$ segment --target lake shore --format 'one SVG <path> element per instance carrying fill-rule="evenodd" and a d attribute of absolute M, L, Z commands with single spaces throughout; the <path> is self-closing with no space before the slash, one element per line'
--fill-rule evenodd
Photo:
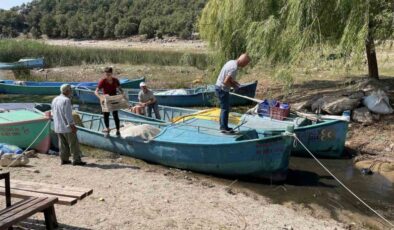
<path fill-rule="evenodd" d="M 11 180 L 15 179 L 90 188 L 94 190 L 92 195 L 79 202 L 74 206 L 67 206 L 57 205 L 56 210 L 61 229 L 332 229 L 344 229 L 344 225 L 331 219 L 316 218 L 301 210 L 296 211 L 282 205 L 272 204 L 269 200 L 250 191 L 232 190 L 230 185 L 216 183 L 207 176 L 195 176 L 186 171 L 172 169 L 133 160 L 126 163 L 123 158 L 111 159 L 84 158 L 88 163 L 87 167 L 69 166 L 60 166 L 60 159 L 56 156 L 39 154 L 37 158 L 31 158 L 30 167 L 16 168 L 10 168 Z M 42 223 L 43 215 L 38 213 L 30 220 L 34 223 Z"/>

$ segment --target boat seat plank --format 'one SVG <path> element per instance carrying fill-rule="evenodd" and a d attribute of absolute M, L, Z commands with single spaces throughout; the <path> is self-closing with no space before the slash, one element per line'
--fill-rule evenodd
<path fill-rule="evenodd" d="M 13 179 L 11 183 L 23 184 L 30 185 L 36 185 L 49 188 L 56 188 L 69 191 L 83 192 L 89 195 L 93 193 L 93 189 L 91 189 L 80 187 L 75 187 L 58 184 L 49 184 L 37 182 L 27 181 L 15 180 Z"/>

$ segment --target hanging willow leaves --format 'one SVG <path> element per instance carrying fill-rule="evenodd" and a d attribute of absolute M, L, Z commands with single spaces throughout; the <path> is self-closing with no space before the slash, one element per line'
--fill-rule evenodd
<path fill-rule="evenodd" d="M 277 64 L 296 65 L 305 58 L 306 52 L 313 53 L 316 57 L 325 55 L 324 50 L 328 49 L 337 53 L 348 62 L 358 62 L 365 57 L 366 49 L 371 44 L 367 54 L 374 53 L 374 41 L 382 42 L 393 38 L 393 12 L 394 4 L 392 0 L 331 0 L 325 1 L 315 0 L 209 0 L 202 13 L 199 23 L 201 37 L 209 42 L 211 48 L 217 51 L 216 61 L 219 67 L 226 59 L 234 58 L 241 53 L 246 51 L 251 55 L 255 62 L 259 61 L 276 65 Z M 375 71 L 371 77 L 377 77 L 377 62 Z"/>

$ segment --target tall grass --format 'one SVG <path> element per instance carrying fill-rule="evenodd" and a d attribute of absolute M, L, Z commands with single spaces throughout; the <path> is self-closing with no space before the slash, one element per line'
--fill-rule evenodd
<path fill-rule="evenodd" d="M 69 66 L 87 64 L 104 64 L 102 63 L 131 64 L 135 65 L 142 64 L 150 64 L 167 66 L 186 65 L 193 66 L 202 69 L 206 68 L 209 60 L 208 55 L 200 53 L 188 53 L 169 51 L 162 51 L 123 49 L 111 49 L 91 48 L 71 47 L 48 45 L 36 41 L 28 40 L 0 39 L 0 62 L 14 62 L 21 58 L 30 57 L 44 57 L 45 59 L 46 67 L 65 66 Z"/>

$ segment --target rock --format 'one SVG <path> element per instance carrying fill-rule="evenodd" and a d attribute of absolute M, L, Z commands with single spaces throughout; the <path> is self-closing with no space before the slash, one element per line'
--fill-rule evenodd
<path fill-rule="evenodd" d="M 293 109 L 297 111 L 308 109 L 308 104 L 310 108 L 311 105 L 309 101 L 305 101 L 303 102 L 295 103 L 291 105 L 292 109 Z"/>
<path fill-rule="evenodd" d="M 104 198 L 100 197 L 98 200 L 103 202 L 104 201 L 106 200 Z"/>
<path fill-rule="evenodd" d="M 313 112 L 313 107 L 319 108 L 319 105 L 321 109 L 329 114 L 335 115 L 339 115 L 343 113 L 343 111 L 348 110 L 352 110 L 356 108 L 357 108 L 361 101 L 361 99 L 352 99 L 347 97 L 341 96 L 340 97 L 336 96 L 324 96 L 324 97 L 315 102 L 312 106 L 312 110 Z"/>
<path fill-rule="evenodd" d="M 359 99 L 361 100 L 365 95 L 365 93 L 361 90 L 359 90 L 359 91 L 351 93 L 348 95 L 348 98 L 353 99 Z"/>
<path fill-rule="evenodd" d="M 361 107 L 363 108 L 360 108 L 353 110 L 352 115 L 353 122 L 354 121 L 365 124 L 369 124 L 373 123 L 373 117 L 370 111 L 365 107 Z"/>

